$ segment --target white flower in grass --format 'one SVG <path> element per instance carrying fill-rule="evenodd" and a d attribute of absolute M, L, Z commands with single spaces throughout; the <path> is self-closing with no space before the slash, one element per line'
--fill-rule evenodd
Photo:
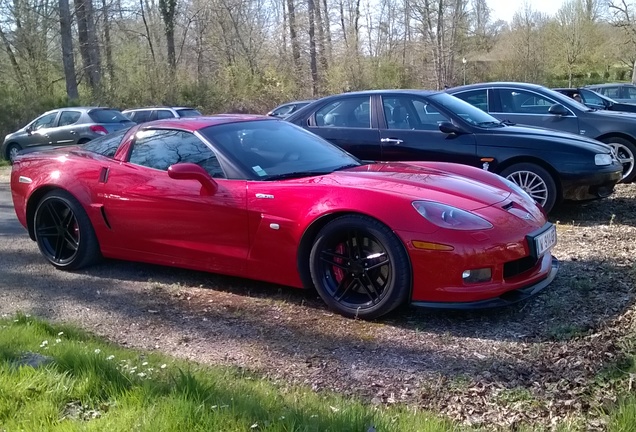
<path fill-rule="evenodd" d="M 57 343 L 61 343 L 62 340 L 59 338 L 58 338 L 54 341 Z"/>
<path fill-rule="evenodd" d="M 58 333 L 58 336 L 61 336 L 65 333 L 62 331 Z"/>
<path fill-rule="evenodd" d="M 168 366 L 165 364 L 163 364 L 160 366 L 162 370 L 163 369 L 164 369 Z"/>
<path fill-rule="evenodd" d="M 113 360 L 115 356 L 114 355 L 110 355 L 105 359 L 108 360 Z"/>
<path fill-rule="evenodd" d="M 140 365 L 144 366 L 148 366 L 148 362 L 144 362 Z"/>
<path fill-rule="evenodd" d="M 40 345 L 40 347 L 46 347 L 48 344 L 48 340 L 44 340 Z"/>
<path fill-rule="evenodd" d="M 100 354 L 101 352 L 102 351 L 98 348 L 93 351 L 97 354 Z"/>
<path fill-rule="evenodd" d="M 137 376 L 140 376 L 138 377 L 142 378 L 146 377 L 146 373 L 142 372 L 138 373 Z"/>

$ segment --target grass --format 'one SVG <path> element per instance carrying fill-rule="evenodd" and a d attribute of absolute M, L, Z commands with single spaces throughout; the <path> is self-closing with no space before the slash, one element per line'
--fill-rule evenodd
<path fill-rule="evenodd" d="M 2 167 L 9 166 L 9 162 L 7 160 L 0 158 L 0 167 Z"/>
<path fill-rule="evenodd" d="M 424 412 L 402 406 L 376 407 L 352 399 L 271 382 L 239 368 L 205 367 L 159 355 L 120 348 L 69 326 L 55 326 L 21 314 L 13 319 L 0 320 L 0 430 L 41 430 L 64 431 L 87 430 L 218 431 L 354 431 L 363 432 L 371 430 L 385 431 L 452 431 L 461 429 L 456 424 Z M 37 367 L 22 364 L 26 353 L 34 353 L 46 361 Z"/>

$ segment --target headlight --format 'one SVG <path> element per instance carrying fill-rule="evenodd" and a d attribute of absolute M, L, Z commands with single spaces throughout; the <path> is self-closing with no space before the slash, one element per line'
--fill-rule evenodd
<path fill-rule="evenodd" d="M 612 158 L 611 154 L 596 154 L 595 157 L 595 165 L 600 166 L 612 165 Z"/>
<path fill-rule="evenodd" d="M 467 211 L 463 210 L 447 205 L 436 202 L 428 201 L 414 201 L 412 204 L 416 211 L 430 222 L 442 228 L 458 230 L 483 230 L 492 228 L 493 225 L 481 217 Z"/>

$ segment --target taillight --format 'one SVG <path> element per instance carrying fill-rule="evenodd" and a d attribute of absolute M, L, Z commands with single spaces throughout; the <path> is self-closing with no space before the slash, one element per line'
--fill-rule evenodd
<path fill-rule="evenodd" d="M 108 132 L 104 126 L 98 125 L 91 125 L 90 128 L 91 131 L 95 133 L 100 135 L 104 135 L 108 134 Z"/>

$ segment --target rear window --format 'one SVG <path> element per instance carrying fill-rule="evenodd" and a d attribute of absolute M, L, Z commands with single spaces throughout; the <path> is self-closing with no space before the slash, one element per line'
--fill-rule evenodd
<path fill-rule="evenodd" d="M 203 115 L 197 110 L 193 109 L 180 109 L 176 111 L 180 117 L 195 117 Z"/>
<path fill-rule="evenodd" d="M 128 122 L 131 121 L 120 112 L 120 111 L 112 109 L 97 109 L 89 112 L 91 119 L 97 123 L 115 123 Z"/>
<path fill-rule="evenodd" d="M 88 142 L 81 147 L 85 150 L 111 158 L 114 156 L 120 144 L 129 128 L 125 128 L 98 138 Z"/>

